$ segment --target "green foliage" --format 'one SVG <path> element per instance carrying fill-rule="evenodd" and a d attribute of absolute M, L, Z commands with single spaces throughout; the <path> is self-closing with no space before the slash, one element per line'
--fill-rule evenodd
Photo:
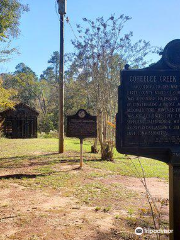
<path fill-rule="evenodd" d="M 75 50 L 71 55 L 71 63 L 66 74 L 65 110 L 67 114 L 75 112 L 80 108 L 85 108 L 91 113 L 96 114 L 98 118 L 98 137 L 101 145 L 102 159 L 106 158 L 105 154 L 107 142 L 111 142 L 109 154 L 112 156 L 112 148 L 115 137 L 115 130 L 112 128 L 107 128 L 107 120 L 114 123 L 117 110 L 118 88 L 120 81 L 119 72 L 123 69 L 125 64 L 129 63 L 132 68 L 139 68 L 144 67 L 147 63 L 146 58 L 147 54 L 158 51 L 156 47 L 152 47 L 148 41 L 140 40 L 134 43 L 132 42 L 133 33 L 131 32 L 124 34 L 123 30 L 124 24 L 132 18 L 124 15 L 117 17 L 113 15 L 106 19 L 102 17 L 95 19 L 95 21 L 85 18 L 83 19 L 84 23 L 81 25 L 77 25 L 77 31 L 79 35 L 76 39 L 72 41 Z"/>
<path fill-rule="evenodd" d="M 12 100 L 12 96 L 15 95 L 16 92 L 14 90 L 10 89 L 5 89 L 3 86 L 3 82 L 1 76 L 0 79 L 0 111 L 2 111 L 8 108 L 13 108 L 14 104 L 14 102 Z"/>
<path fill-rule="evenodd" d="M 59 70 L 59 64 L 60 58 L 59 60 L 60 56 L 60 55 L 58 51 L 54 51 L 56 52 L 53 52 L 53 54 L 49 60 L 48 63 L 50 63 L 52 68 L 54 72 L 55 78 L 55 82 L 58 82 Z"/>
<path fill-rule="evenodd" d="M 19 25 L 21 16 L 23 12 L 27 12 L 28 10 L 28 6 L 21 3 L 20 2 L 19 0 L 1 0 L 0 3 L 0 42 L 4 43 L 3 46 L 1 43 L 0 54 L 0 62 L 3 61 L 5 61 L 7 57 L 11 54 L 17 50 L 15 48 L 11 49 L 9 49 L 9 45 L 4 45 L 12 39 L 18 36 L 20 32 Z"/>
<path fill-rule="evenodd" d="M 53 114 L 48 114 L 44 116 L 41 116 L 40 120 L 39 118 L 39 131 L 42 132 L 48 133 L 52 130 L 54 130 L 53 119 Z"/>
<path fill-rule="evenodd" d="M 66 115 L 71 115 L 76 113 L 78 109 L 80 109 L 82 108 L 90 110 L 90 107 L 87 102 L 87 91 L 90 91 L 90 89 L 85 89 L 83 82 L 75 81 L 72 79 L 68 79 L 65 84 L 65 111 Z"/>
<path fill-rule="evenodd" d="M 23 12 L 28 10 L 28 7 L 22 4 L 21 4 L 19 0 L 1 0 L 0 7 L 0 11 L 1 15 L 0 16 L 0 41 L 5 41 L 11 37 L 17 37 L 19 33 L 19 27 L 18 29 L 19 24 L 19 20 Z"/>
<path fill-rule="evenodd" d="M 21 63 L 16 66 L 16 70 L 13 75 L 8 74 L 4 75 L 3 80 L 3 85 L 7 88 L 12 88 L 16 90 L 17 92 L 17 94 L 15 98 L 16 101 L 25 103 L 33 107 L 35 106 L 35 101 L 39 99 L 38 98 L 40 94 L 40 88 L 37 76 L 36 75 L 32 70 L 23 63 Z"/>
<path fill-rule="evenodd" d="M 5 62 L 5 61 L 9 60 L 12 55 L 13 54 L 17 53 L 17 49 L 16 48 L 8 49 L 8 45 L 9 47 L 8 43 L 7 45 L 3 44 L 4 47 L 1 49 L 0 47 L 0 63 Z M 2 48 L 2 45 L 1 46 Z"/>
<path fill-rule="evenodd" d="M 43 72 L 40 77 L 40 80 L 43 81 L 44 80 L 50 83 L 53 83 L 55 81 L 55 77 L 53 67 L 47 67 L 47 69 L 43 71 Z"/>
<path fill-rule="evenodd" d="M 97 115 L 98 119 L 98 132 L 102 155 L 102 158 L 107 148 L 102 146 L 110 146 L 108 153 L 112 159 L 112 148 L 115 137 L 115 129 L 107 126 L 107 121 L 114 123 L 117 110 L 118 87 L 120 82 L 119 75 L 120 70 L 124 68 L 125 63 L 129 63 L 134 68 L 145 66 L 148 62 L 144 59 L 148 53 L 155 52 L 158 48 L 151 47 L 150 43 L 146 41 L 140 40 L 135 43 L 132 42 L 132 31 L 124 35 L 123 28 L 125 23 L 130 20 L 130 17 L 123 15 L 116 17 L 112 14 L 108 19 L 98 18 L 94 21 L 84 18 L 83 26 L 77 25 L 77 29 L 79 36 L 72 43 L 75 49 L 73 53 L 65 55 L 65 60 L 67 67 L 65 74 L 65 116 L 76 113 L 78 109 L 83 108 L 92 114 Z M 59 90 L 59 86 L 58 82 L 59 76 L 59 52 L 55 50 L 50 57 L 47 68 L 43 72 L 39 79 L 33 71 L 23 63 L 16 65 L 16 71 L 12 74 L 6 74 L 3 78 L 3 86 L 7 89 L 14 89 L 18 92 L 14 99 L 15 101 L 22 102 L 36 108 L 40 112 L 39 121 L 39 132 L 45 132 L 47 137 L 50 131 L 58 130 Z M 17 36 L 19 33 L 18 25 L 20 17 L 23 11 L 28 10 L 17 0 L 3 0 L 0 9 L 6 6 L 5 10 L 15 11 L 16 20 L 11 16 L 7 27 L 3 27 L 4 38 L 10 36 Z M 12 30 L 12 22 L 16 26 Z M 13 2 L 12 6 L 8 5 Z M 3 15 L 7 12 L 4 10 Z"/>
<path fill-rule="evenodd" d="M 12 97 L 17 93 L 12 89 L 6 89 L 3 87 L 3 83 L 1 75 L 0 78 L 0 112 L 9 108 L 13 108 L 14 104 L 15 104 L 13 100 L 12 102 Z M 0 139 L 3 135 L 2 128 L 3 120 L 2 122 L 0 118 Z"/>
<path fill-rule="evenodd" d="M 46 107 L 45 111 L 46 110 L 44 115 L 48 115 L 46 117 L 50 127 L 45 131 L 47 132 L 49 128 L 49 130 L 58 129 L 58 112 L 59 106 L 58 108 L 59 88 L 58 82 L 59 76 L 59 52 L 57 51 L 52 54 L 52 55 L 48 62 L 51 66 L 48 66 L 46 70 L 45 69 L 40 77 L 40 80 L 41 88 L 43 95 L 43 102 Z M 40 121 L 41 122 L 45 116 L 43 116 Z M 52 116 L 49 119 L 48 121 L 48 116 Z"/>

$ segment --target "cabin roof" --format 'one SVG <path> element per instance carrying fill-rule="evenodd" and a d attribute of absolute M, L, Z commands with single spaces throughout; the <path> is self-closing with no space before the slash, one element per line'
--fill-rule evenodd
<path fill-rule="evenodd" d="M 15 105 L 14 108 L 14 109 L 9 108 L 1 112 L 0 111 L 0 115 L 3 114 L 4 114 L 10 111 L 14 111 L 18 110 L 18 108 L 22 107 L 27 109 L 33 112 L 37 115 L 39 115 L 39 113 L 36 109 L 29 106 L 24 103 L 19 103 Z"/>

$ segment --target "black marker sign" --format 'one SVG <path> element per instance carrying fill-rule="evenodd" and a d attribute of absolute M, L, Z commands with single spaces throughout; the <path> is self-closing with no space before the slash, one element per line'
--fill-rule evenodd
<path fill-rule="evenodd" d="M 170 229 L 174 231 L 170 235 L 170 240 L 180 239 L 180 155 L 180 40 L 174 40 L 165 47 L 161 60 L 155 64 L 145 69 L 131 70 L 128 69 L 128 65 L 126 65 L 126 70 L 121 71 L 121 85 L 119 88 L 118 112 L 116 126 L 116 147 L 118 152 L 121 153 L 152 158 L 165 162 L 169 164 L 169 215 Z"/>
<path fill-rule="evenodd" d="M 71 116 L 67 116 L 67 137 L 74 137 L 82 139 L 87 138 L 96 138 L 97 136 L 97 118 L 96 116 L 92 116 L 85 111 L 84 109 L 80 109 L 76 114 Z"/>
<path fill-rule="evenodd" d="M 180 79 L 179 60 L 176 55 L 176 61 L 167 56 L 167 51 L 171 57 L 174 47 L 170 42 L 170 51 L 166 46 L 165 53 L 165 57 L 161 59 L 158 63 L 148 68 L 140 70 L 123 70 L 121 73 L 121 85 L 119 88 L 119 108 L 117 116 L 117 133 L 116 144 L 118 152 L 123 153 L 155 158 L 167 162 L 169 159 L 170 150 L 180 146 Z M 172 62 L 170 65 L 169 60 L 170 58 Z M 177 67 L 175 64 L 177 61 Z"/>

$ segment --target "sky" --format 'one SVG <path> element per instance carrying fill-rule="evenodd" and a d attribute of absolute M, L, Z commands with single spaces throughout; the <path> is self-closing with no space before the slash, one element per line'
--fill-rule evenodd
<path fill-rule="evenodd" d="M 123 0 L 67 0 L 67 13 L 66 15 L 70 20 L 74 32 L 76 32 L 76 24 L 82 24 L 82 18 L 85 17 L 92 20 L 99 17 L 109 18 L 113 13 L 117 16 L 124 14 L 133 18 L 125 24 L 124 31 L 125 32 L 133 31 L 133 42 L 142 39 L 149 41 L 154 46 L 165 47 L 168 42 L 174 39 L 180 39 L 180 29 L 179 25 L 180 21 L 180 0 L 131 0 L 127 1 Z M 12 47 L 17 47 L 20 54 L 16 55 L 9 61 L 0 65 L 0 73 L 5 72 L 11 72 L 15 71 L 15 66 L 19 63 L 23 62 L 28 66 L 39 76 L 48 66 L 48 62 L 53 52 L 59 50 L 59 17 L 57 11 L 56 0 L 22 0 L 21 2 L 29 5 L 30 11 L 23 14 L 20 23 L 21 34 L 17 39 L 12 41 Z M 69 24 L 65 23 L 65 53 L 73 51 L 73 47 L 70 40 L 75 38 L 74 34 Z M 157 61 L 159 57 L 158 55 L 153 57 L 153 61 Z"/>

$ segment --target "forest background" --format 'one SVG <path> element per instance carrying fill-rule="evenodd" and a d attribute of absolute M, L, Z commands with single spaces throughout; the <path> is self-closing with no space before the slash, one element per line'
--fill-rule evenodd
<path fill-rule="evenodd" d="M 150 42 L 141 39 L 136 42 L 132 41 L 133 32 L 131 31 L 124 34 L 123 28 L 127 22 L 131 20 L 131 17 L 124 15 L 117 16 L 113 14 L 106 19 L 99 17 L 94 20 L 83 18 L 83 25 L 76 24 L 76 29 L 77 35 L 72 39 L 73 51 L 65 55 L 65 116 L 75 114 L 79 108 L 85 109 L 93 115 L 97 115 L 98 123 L 98 139 L 101 147 L 102 157 L 103 159 L 104 150 L 108 148 L 111 152 L 114 145 L 115 133 L 115 119 L 117 111 L 118 97 L 118 87 L 120 84 L 120 72 L 127 63 L 133 68 L 142 68 L 150 64 L 147 59 L 148 54 L 158 53 L 162 50 L 157 47 L 151 46 Z M 58 128 L 58 95 L 59 73 L 59 52 L 55 50 L 47 60 L 47 67 L 39 77 L 33 70 L 24 63 L 19 63 L 16 67 L 15 71 L 11 73 L 0 73 L 0 112 L 12 106 L 17 103 L 22 102 L 38 110 L 40 114 L 39 119 L 39 132 L 43 132 L 48 135 L 51 132 L 57 132 Z M 8 60 L 12 54 L 16 53 L 18 49 L 10 48 L 12 40 L 17 38 L 20 33 L 19 27 L 21 15 L 29 10 L 28 6 L 23 4 L 18 0 L 2 0 L 0 4 L 0 40 L 1 44 L 0 49 L 0 63 L 2 64 Z M 95 148 L 98 142 L 95 141 Z M 70 20 L 66 18 L 67 23 Z"/>

